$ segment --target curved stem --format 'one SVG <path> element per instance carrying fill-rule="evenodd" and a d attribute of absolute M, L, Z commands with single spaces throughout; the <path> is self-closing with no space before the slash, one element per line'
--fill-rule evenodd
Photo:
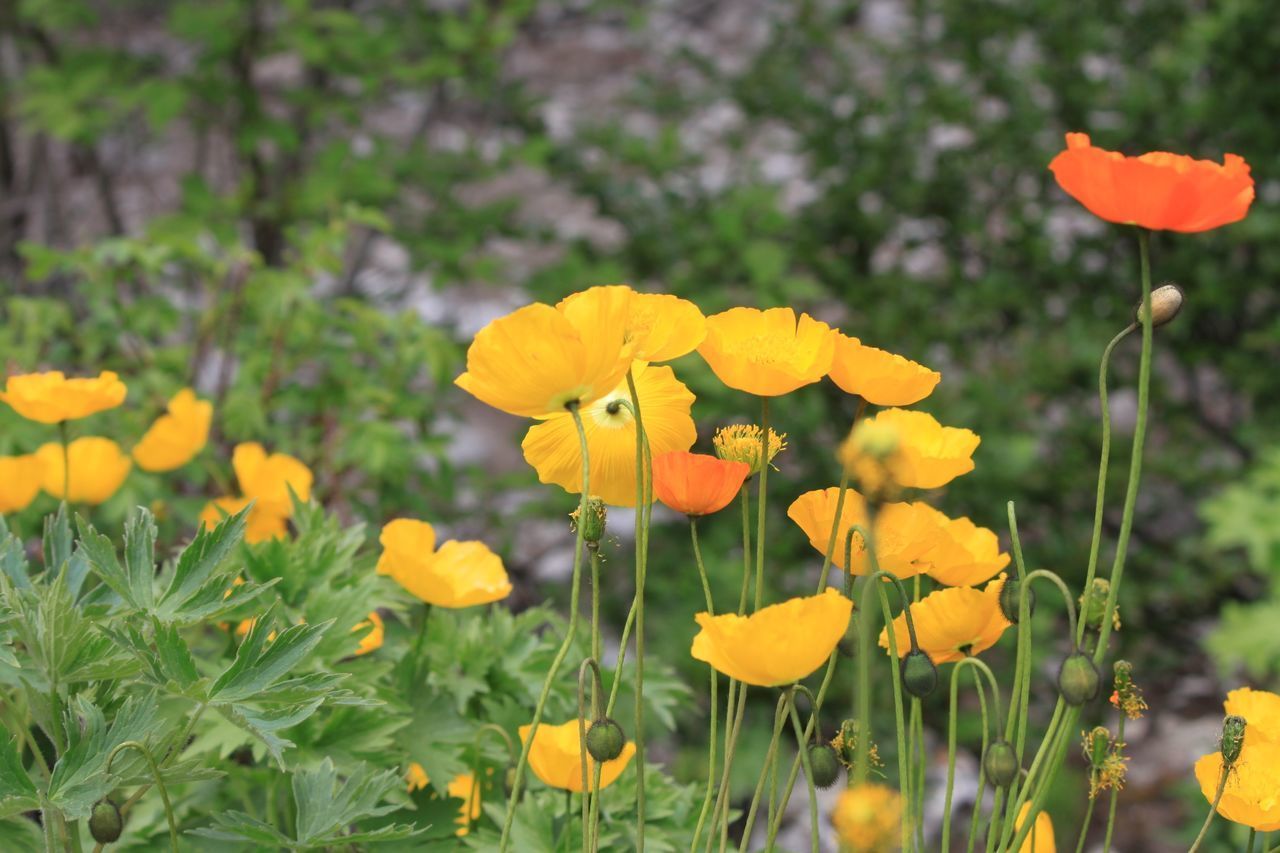
<path fill-rule="evenodd" d="M 913 791 L 908 775 L 904 709 L 902 697 L 901 679 L 895 671 L 891 679 L 894 703 L 898 761 L 899 791 L 907 818 L 902 821 L 901 831 L 902 835 L 901 844 L 903 850 L 909 850 L 912 833 L 910 816 L 912 815 Z M 893 621 L 887 594 L 882 583 L 877 582 L 878 571 L 872 578 L 867 588 L 874 588 L 878 590 L 885 624 L 890 627 L 886 630 L 889 653 L 895 669 L 900 658 L 898 653 L 896 633 L 892 626 Z M 859 649 L 859 655 L 869 656 L 870 649 Z M 902 602 L 904 610 L 909 609 L 909 603 L 904 597 Z M 898 590 L 902 592 L 900 581 Z"/>
<path fill-rule="evenodd" d="M 717 746 L 718 700 L 718 678 L 714 667 L 708 666 L 710 682 L 710 726 L 707 783 L 703 801 L 690 848 L 691 853 L 697 848 L 706 818 L 713 800 Z M 693 550 L 706 601 L 707 612 L 714 615 L 713 597 L 698 541 L 696 518 L 690 516 L 690 526 Z"/>
<path fill-rule="evenodd" d="M 808 738 L 801 725 L 794 701 L 794 695 L 788 705 L 789 715 L 791 719 L 793 731 L 796 737 L 798 752 L 802 762 L 807 782 L 807 787 L 811 837 L 811 853 L 819 853 L 819 820 L 816 793 L 808 746 Z M 772 841 L 766 851 L 772 851 Z"/>
<path fill-rule="evenodd" d="M 105 772 L 110 775 L 112 765 L 117 755 L 125 749 L 134 749 L 141 753 L 146 761 L 151 771 L 154 783 L 160 794 L 168 823 L 171 844 L 171 848 L 175 853 L 179 850 L 177 829 L 172 807 L 159 767 L 149 749 L 142 743 L 133 740 L 123 742 L 116 746 L 108 756 Z"/>
<path fill-rule="evenodd" d="M 499 844 L 499 853 L 505 853 L 509 846 L 516 806 L 519 800 L 530 750 L 543 716 L 552 685 L 572 645 L 578 624 L 583 544 L 583 525 L 579 524 L 577 528 L 571 584 L 570 615 L 565 637 L 546 675 L 535 709 L 528 735 L 523 744 L 515 772 Z M 568 407 L 573 419 L 579 438 L 583 476 L 583 484 L 579 505 L 579 517 L 585 517 L 587 501 L 590 493 L 590 474 L 588 445 L 578 405 L 574 403 Z"/>
<path fill-rule="evenodd" d="M 1199 832 L 1188 853 L 1196 853 L 1204 839 L 1217 813 L 1217 809 L 1222 797 L 1229 777 L 1230 767 L 1224 762 L 1213 800 L 1210 806 L 1209 812 Z"/>
<path fill-rule="evenodd" d="M 635 724 L 634 741 L 635 745 L 637 830 L 636 843 L 637 853 L 643 853 L 645 834 L 645 746 L 643 693 L 645 628 L 644 623 L 645 588 L 647 569 L 648 535 L 648 514 L 651 510 L 649 449 L 633 372 L 629 369 L 627 375 L 627 383 L 633 409 L 636 431 L 636 479 L 637 495 L 635 537 L 636 563 L 635 567 L 636 641 L 635 697 L 634 706 Z"/>
<path fill-rule="evenodd" d="M 772 736 L 767 750 L 764 764 L 747 813 L 740 845 L 744 850 L 748 848 L 756 816 L 770 768 L 775 762 L 781 731 L 785 722 L 787 709 L 792 700 L 792 691 L 788 689 L 783 691 L 777 702 Z"/>

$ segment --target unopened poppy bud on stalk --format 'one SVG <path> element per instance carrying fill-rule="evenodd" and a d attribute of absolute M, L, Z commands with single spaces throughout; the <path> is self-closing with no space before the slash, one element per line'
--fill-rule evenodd
<path fill-rule="evenodd" d="M 571 529 L 576 532 L 580 525 L 584 541 L 590 546 L 596 546 L 605 534 L 607 522 L 607 510 L 603 501 L 596 497 L 589 497 L 585 506 L 585 516 L 580 518 L 579 510 L 575 509 L 570 515 L 571 521 Z"/>
<path fill-rule="evenodd" d="M 999 596 L 999 606 L 1002 614 L 1009 623 L 1015 624 L 1019 623 L 1019 598 L 1021 594 L 1022 582 L 1016 575 L 1007 579 L 1002 585 Z M 1034 589 L 1028 586 L 1027 592 L 1028 615 L 1033 614 L 1036 600 Z"/>
<path fill-rule="evenodd" d="M 1013 747 L 1006 739 L 996 739 L 989 744 L 983 758 L 983 768 L 988 778 L 998 787 L 1007 787 L 1012 784 L 1019 772 L 1019 763 Z"/>
<path fill-rule="evenodd" d="M 1106 615 L 1106 605 L 1110 589 L 1109 581 L 1102 578 L 1095 578 L 1090 587 L 1079 597 L 1080 617 L 1088 630 L 1099 633 Z M 1112 614 L 1113 629 L 1119 630 L 1120 626 L 1118 607 Z"/>
<path fill-rule="evenodd" d="M 937 669 L 928 654 L 917 648 L 908 652 L 902 659 L 900 665 L 900 672 L 904 688 L 909 695 L 922 699 L 931 695 L 937 685 L 938 679 Z"/>
<path fill-rule="evenodd" d="M 809 762 L 812 773 L 812 780 L 815 786 L 824 789 L 831 787 L 839 778 L 841 762 L 834 748 L 827 744 L 814 744 L 809 746 L 808 751 Z"/>
<path fill-rule="evenodd" d="M 1157 328 L 1171 322 L 1179 314 L 1184 302 L 1184 294 L 1180 287 L 1173 283 L 1165 283 L 1153 290 L 1151 295 L 1152 317 L 1152 328 Z M 1144 318 L 1143 306 L 1140 302 L 1135 309 L 1135 321 L 1141 325 Z"/>
<path fill-rule="evenodd" d="M 1088 656 L 1079 651 L 1075 651 L 1063 660 L 1058 675 L 1058 687 L 1063 698 L 1069 705 L 1076 706 L 1082 705 L 1097 696 L 1100 688 L 1100 677 L 1096 667 Z"/>
<path fill-rule="evenodd" d="M 1244 740 L 1247 723 L 1244 717 L 1236 715 L 1230 715 L 1224 718 L 1220 750 L 1224 766 L 1229 768 L 1234 765 L 1240 755 Z"/>
<path fill-rule="evenodd" d="M 1099 725 L 1086 734 L 1086 744 L 1085 755 L 1094 769 L 1100 768 L 1106 760 L 1111 749 L 1112 741 L 1110 730 Z"/>
<path fill-rule="evenodd" d="M 619 757 L 625 747 L 626 741 L 625 735 L 620 725 L 612 719 L 605 717 L 592 722 L 586 733 L 586 745 L 588 753 L 596 760 L 602 762 L 611 761 Z"/>
<path fill-rule="evenodd" d="M 109 799 L 101 799 L 93 807 L 89 821 L 90 832 L 94 840 L 100 844 L 112 843 L 118 840 L 122 834 L 123 824 L 123 819 L 118 807 Z"/>

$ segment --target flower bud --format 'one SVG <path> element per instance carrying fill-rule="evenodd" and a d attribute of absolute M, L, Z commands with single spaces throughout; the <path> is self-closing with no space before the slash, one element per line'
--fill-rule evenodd
<path fill-rule="evenodd" d="M 1086 742 L 1085 755 L 1094 769 L 1100 768 L 1108 756 L 1111 749 L 1112 740 L 1110 731 L 1104 727 L 1100 726 L 1095 728 L 1086 734 Z"/>
<path fill-rule="evenodd" d="M 840 772 L 840 761 L 832 746 L 825 744 L 809 745 L 808 754 L 813 784 L 817 787 L 825 789 L 830 787 L 838 780 Z"/>
<path fill-rule="evenodd" d="M 625 735 L 619 724 L 608 717 L 594 720 L 587 731 L 586 736 L 586 744 L 588 753 L 597 761 L 602 762 L 614 760 L 621 754 L 625 745 Z"/>
<path fill-rule="evenodd" d="M 884 461 L 893 455 L 898 449 L 901 439 L 898 428 L 885 422 L 877 422 L 874 418 L 858 422 L 852 430 L 848 440 L 851 452 L 879 461 Z"/>
<path fill-rule="evenodd" d="M 900 674 L 904 688 L 909 695 L 921 699 L 928 697 L 936 688 L 938 680 L 937 670 L 928 654 L 917 648 L 911 650 L 902 659 L 900 663 Z"/>
<path fill-rule="evenodd" d="M 1157 328 L 1171 322 L 1178 314 L 1183 306 L 1184 294 L 1180 287 L 1173 283 L 1165 283 L 1153 290 L 1151 295 L 1152 321 L 1153 328 Z M 1135 322 L 1143 323 L 1144 315 L 1143 306 L 1140 302 L 1135 309 Z"/>
<path fill-rule="evenodd" d="M 1238 759 L 1242 748 L 1247 724 L 1245 718 L 1237 715 L 1231 715 L 1224 718 L 1220 748 L 1224 767 L 1232 767 Z"/>
<path fill-rule="evenodd" d="M 1108 580 L 1101 578 L 1096 578 L 1088 589 L 1079 597 L 1080 617 L 1088 630 L 1099 632 L 1106 616 L 1106 603 L 1109 595 L 1110 585 Z"/>
<path fill-rule="evenodd" d="M 1002 613 L 1009 622 L 1016 625 L 1019 621 L 1019 599 L 1023 582 L 1019 577 L 1014 576 L 1006 579 L 1001 588 L 998 601 Z M 1029 616 L 1034 613 L 1036 599 L 1034 589 L 1027 587 L 1027 603 Z"/>
<path fill-rule="evenodd" d="M 117 806 L 109 799 L 101 799 L 93 807 L 89 821 L 90 833 L 94 840 L 100 844 L 112 843 L 118 840 L 122 834 L 123 824 L 122 816 Z"/>
<path fill-rule="evenodd" d="M 1013 746 L 1003 738 L 990 742 L 983 757 L 983 769 L 989 779 L 998 787 L 1008 787 L 1017 777 L 1019 770 L 1019 763 Z"/>
<path fill-rule="evenodd" d="M 1100 676 L 1096 667 L 1088 656 L 1077 651 L 1065 657 L 1058 672 L 1058 687 L 1063 698 L 1069 705 L 1079 706 L 1095 698 L 1098 694 L 1100 687 Z"/>
<path fill-rule="evenodd" d="M 585 506 L 585 512 L 581 513 L 576 508 L 571 515 L 571 529 L 576 533 L 580 526 L 584 542 L 593 546 L 599 543 L 606 531 L 607 513 L 606 507 L 602 500 L 596 497 L 588 497 Z"/>

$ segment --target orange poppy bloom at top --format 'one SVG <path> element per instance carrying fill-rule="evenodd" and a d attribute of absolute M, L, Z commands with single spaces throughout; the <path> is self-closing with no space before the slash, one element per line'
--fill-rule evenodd
<path fill-rule="evenodd" d="M 1165 152 L 1150 152 L 1134 158 L 1093 146 L 1087 133 L 1067 133 L 1067 148 L 1055 157 L 1049 167 L 1061 187 L 1095 215 L 1110 222 L 1136 225 L 1150 229 L 1192 233 L 1209 230 L 1244 219 L 1254 198 L 1254 184 L 1248 165 L 1240 155 L 1225 154 L 1223 164 Z"/>

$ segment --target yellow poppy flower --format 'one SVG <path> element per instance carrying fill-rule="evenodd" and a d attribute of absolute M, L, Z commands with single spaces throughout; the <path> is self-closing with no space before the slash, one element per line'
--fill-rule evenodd
<path fill-rule="evenodd" d="M 384 639 L 384 624 L 382 619 L 376 611 L 370 611 L 367 620 L 356 624 L 352 629 L 352 633 L 364 632 L 358 642 L 355 655 L 363 655 L 375 651 L 383 645 Z"/>
<path fill-rule="evenodd" d="M 477 784 L 473 775 L 468 772 L 455 777 L 446 787 L 449 797 L 462 800 L 459 816 L 454 820 L 459 826 L 454 835 L 461 837 L 468 834 L 471 822 L 479 818 L 481 811 L 481 786 Z M 429 783 L 429 778 L 421 764 L 413 761 L 406 772 L 407 787 L 410 792 L 426 787 Z"/>
<path fill-rule="evenodd" d="M 928 489 L 937 488 L 974 469 L 972 455 L 981 441 L 978 435 L 967 429 L 941 426 L 930 414 L 891 407 L 858 424 L 838 451 L 838 456 L 847 471 L 867 490 L 882 491 L 888 486 Z M 876 445 L 875 451 L 868 448 L 871 442 Z"/>
<path fill-rule="evenodd" d="M 426 603 L 448 608 L 460 608 L 490 603 L 506 598 L 512 588 L 500 558 L 483 543 L 474 541 L 448 541 L 435 551 L 435 531 L 429 523 L 410 519 L 397 519 L 384 526 L 380 540 L 384 548 L 375 570 L 380 574 L 389 575 L 408 591 Z"/>
<path fill-rule="evenodd" d="M 192 389 L 182 389 L 169 401 L 166 414 L 159 416 L 133 449 L 132 456 L 140 468 L 147 471 L 158 472 L 175 470 L 193 459 L 206 445 L 212 416 L 212 404 L 198 399 Z"/>
<path fill-rule="evenodd" d="M 559 725 L 540 723 L 528 754 L 529 766 L 540 780 L 548 786 L 577 793 L 583 793 L 582 772 L 583 751 L 581 747 L 580 720 L 574 719 Z M 600 789 L 604 788 L 616 781 L 629 764 L 636 751 L 634 742 L 626 742 L 619 757 L 600 764 L 601 770 Z M 588 785 L 592 784 L 596 762 L 588 753 L 586 757 Z M 527 742 L 531 725 L 519 726 L 519 735 L 522 742 Z"/>
<path fill-rule="evenodd" d="M 59 442 L 46 443 L 35 452 L 42 462 L 43 475 L 42 488 L 55 498 L 65 498 L 71 503 L 95 505 L 104 502 L 117 492 L 131 469 L 131 461 L 114 441 L 106 438 L 88 436 L 72 440 L 67 449 L 70 464 L 69 495 L 64 496 L 64 448 Z"/>
<path fill-rule="evenodd" d="M 102 371 L 98 377 L 68 378 L 60 371 L 8 376 L 5 391 L 0 392 L 0 400 L 8 404 L 20 415 L 28 420 L 51 424 L 82 418 L 122 405 L 128 391 L 115 372 Z"/>
<path fill-rule="evenodd" d="M 779 396 L 821 379 L 830 369 L 834 352 L 834 340 L 828 325 L 803 314 L 797 319 L 795 312 L 788 307 L 763 310 L 739 307 L 708 317 L 706 337 L 698 350 L 721 381 L 729 387 L 760 396 Z"/>
<path fill-rule="evenodd" d="M 713 437 L 713 446 L 716 456 L 722 460 L 746 463 L 749 467 L 749 477 L 759 473 L 761 466 L 761 426 L 753 424 L 733 424 L 717 430 Z M 787 449 L 786 434 L 779 434 L 770 428 L 768 439 L 767 452 L 768 460 L 772 468 L 772 461 L 781 451 Z"/>
<path fill-rule="evenodd" d="M 625 303 L 625 309 L 618 310 L 623 318 L 624 340 L 632 345 L 632 358 L 648 362 L 670 361 L 692 351 L 705 339 L 706 321 L 700 309 L 693 303 L 670 294 L 640 293 L 623 284 L 593 287 L 565 298 L 555 307 L 577 325 L 587 323 L 599 310 L 598 303 Z"/>
<path fill-rule="evenodd" d="M 467 370 L 454 381 L 458 386 L 490 406 L 520 417 L 541 417 L 562 412 L 571 404 L 586 405 L 615 388 L 623 380 L 632 360 L 632 344 L 624 341 L 627 299 L 594 300 L 569 316 L 541 302 L 526 306 L 489 323 L 477 333 L 467 352 Z"/>
<path fill-rule="evenodd" d="M 904 579 L 929 570 L 930 566 L 927 556 L 934 548 L 939 535 L 939 528 L 932 509 L 920 503 L 892 503 L 882 506 L 876 516 L 874 532 L 878 567 Z M 789 506 L 787 514 L 807 535 L 811 545 L 821 553 L 826 553 L 840 490 L 836 487 L 804 493 Z M 845 570 L 846 542 L 853 526 L 867 527 L 867 511 L 865 499 L 856 490 L 846 489 L 832 562 Z M 849 570 L 856 575 L 868 575 L 870 566 L 863 536 L 854 531 L 852 542 L 853 567 Z"/>
<path fill-rule="evenodd" d="M 1250 720 L 1246 730 L 1245 743 L 1235 764 L 1228 774 L 1227 782 L 1216 812 L 1227 820 L 1247 826 L 1259 832 L 1269 832 L 1280 830 L 1280 742 L 1249 738 L 1247 733 L 1252 724 Z M 1219 782 L 1222 769 L 1222 754 L 1218 752 L 1201 757 L 1195 764 L 1195 776 L 1207 801 L 1212 803 Z"/>
<path fill-rule="evenodd" d="M 255 501 L 255 508 L 260 508 L 263 512 L 284 518 L 291 517 L 293 508 L 290 496 L 290 488 L 304 502 L 309 499 L 313 476 L 309 468 L 298 459 L 283 453 L 267 454 L 261 444 L 254 442 L 240 443 L 234 448 L 232 463 L 243 495 Z"/>
<path fill-rule="evenodd" d="M 974 586 L 992 578 L 1010 563 L 1010 554 L 1001 552 L 997 535 L 990 529 L 979 527 L 966 517 L 953 519 L 921 502 L 922 511 L 933 517 L 940 530 L 925 558 L 929 565 L 925 572 L 940 583 L 950 586 Z"/>
<path fill-rule="evenodd" d="M 34 499 L 42 486 L 43 463 L 38 455 L 34 454 L 13 456 L 0 456 L 0 516 L 24 510 Z"/>
<path fill-rule="evenodd" d="M 625 382 L 608 394 L 580 409 L 588 445 L 591 493 L 611 505 L 632 506 L 636 503 L 636 434 L 629 390 Z M 636 362 L 632 368 L 643 421 L 653 457 L 672 451 L 687 451 L 696 439 L 696 427 L 690 413 L 695 397 L 675 376 L 671 368 Z M 580 441 L 571 413 L 561 412 L 530 428 L 522 443 L 523 456 L 537 472 L 541 482 L 559 485 L 571 494 L 581 493 L 582 473 Z"/>
<path fill-rule="evenodd" d="M 835 343 L 834 358 L 828 374 L 835 384 L 848 393 L 862 396 L 867 402 L 881 406 L 904 406 L 913 404 L 928 396 L 941 379 L 941 374 L 902 356 L 863 344 L 856 338 L 838 332 L 833 332 Z"/>
<path fill-rule="evenodd" d="M 994 645 L 1010 625 L 999 608 L 999 596 L 1004 580 L 1002 576 L 981 589 L 966 587 L 955 587 L 938 590 L 911 605 L 911 613 L 920 647 L 936 665 L 960 660 L 967 654 L 977 654 Z M 899 615 L 893 622 L 899 656 L 905 655 L 909 649 L 909 636 L 904 615 Z M 879 645 L 888 649 L 887 628 L 880 633 Z"/>
<path fill-rule="evenodd" d="M 1224 704 L 1224 710 L 1226 715 L 1237 715 L 1246 719 L 1245 738 L 1246 742 L 1256 739 L 1280 743 L 1280 694 L 1245 687 L 1230 691 Z"/>
<path fill-rule="evenodd" d="M 1042 810 L 1037 816 L 1032 831 L 1028 835 L 1019 849 L 1019 853 L 1056 853 L 1056 847 L 1054 831 L 1052 820 L 1048 812 Z M 1031 803 L 1025 803 L 1021 808 L 1016 819 L 1015 832 L 1021 829 L 1027 815 L 1031 808 Z"/>
<path fill-rule="evenodd" d="M 287 533 L 287 519 L 263 508 L 260 504 L 255 503 L 245 520 L 244 542 L 254 544 L 272 539 L 283 538 Z M 240 511 L 249 504 L 250 498 L 226 496 L 214 499 L 205 505 L 199 516 L 199 521 L 210 531 L 225 518 Z"/>
<path fill-rule="evenodd" d="M 795 598 L 763 608 L 751 615 L 697 613 L 695 618 L 701 630 L 693 639 L 691 654 L 694 659 L 708 663 L 719 672 L 737 680 L 756 686 L 775 686 L 793 683 L 809 675 L 827 660 L 846 630 L 854 604 L 834 589 L 830 588 L 819 595 Z"/>
<path fill-rule="evenodd" d="M 831 819 L 843 849 L 853 853 L 884 853 L 898 848 L 901 840 L 903 809 L 899 793 L 885 785 L 874 783 L 862 783 L 849 788 L 842 792 L 832 812 Z"/>

